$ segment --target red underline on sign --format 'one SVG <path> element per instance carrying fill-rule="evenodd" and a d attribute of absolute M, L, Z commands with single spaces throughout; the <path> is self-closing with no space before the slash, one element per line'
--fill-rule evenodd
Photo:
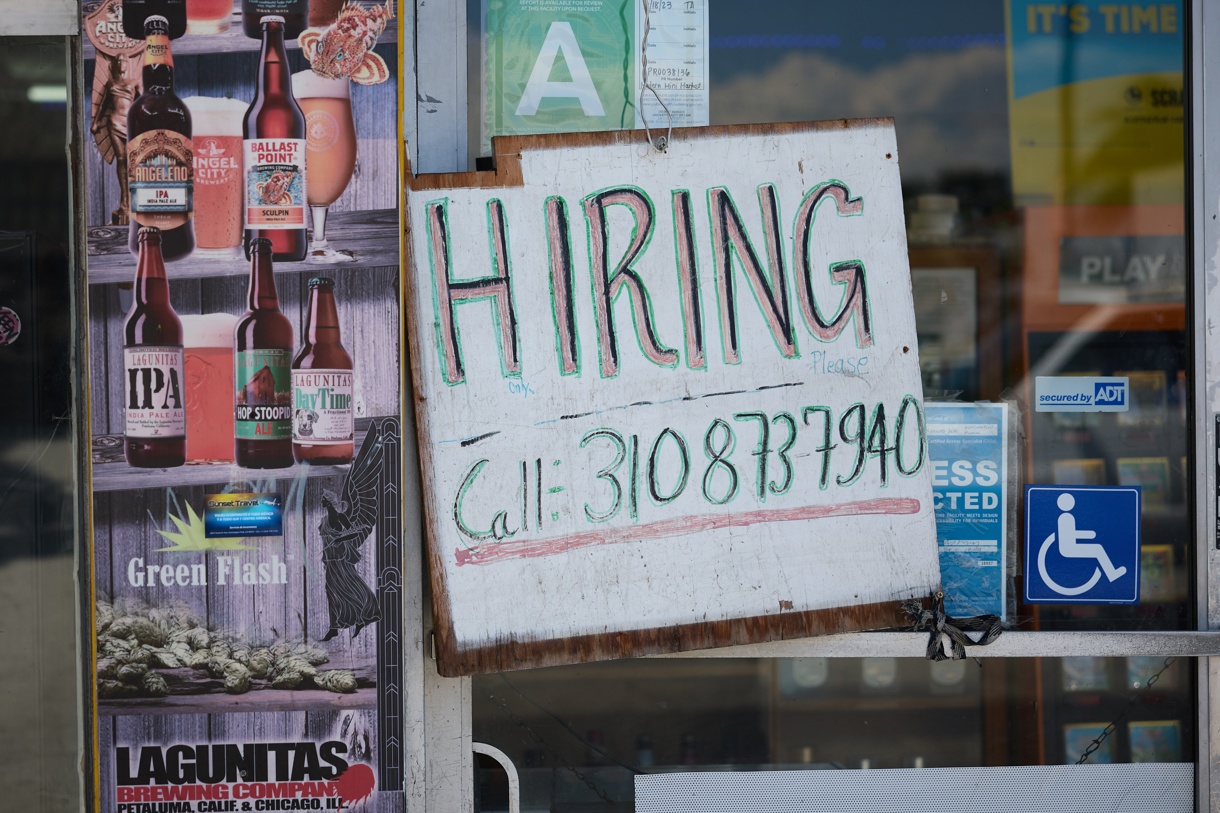
<path fill-rule="evenodd" d="M 912 498 L 881 498 L 831 505 L 772 510 L 759 510 L 729 515 L 707 514 L 661 520 L 641 525 L 584 532 L 567 536 L 483 544 L 477 550 L 459 549 L 455 551 L 457 565 L 485 565 L 507 560 L 524 559 L 550 556 L 581 548 L 687 535 L 719 529 L 751 526 L 770 523 L 865 515 L 897 515 L 916 514 L 921 508 L 920 500 Z"/>

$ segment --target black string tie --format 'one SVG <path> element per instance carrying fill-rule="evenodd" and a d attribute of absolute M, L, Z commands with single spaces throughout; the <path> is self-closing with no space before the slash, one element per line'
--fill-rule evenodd
<path fill-rule="evenodd" d="M 964 618 L 955 618 L 944 614 L 944 592 L 936 592 L 933 597 L 933 606 L 929 609 L 919 601 L 904 602 L 903 610 L 911 620 L 913 631 L 928 631 L 930 634 L 925 657 L 933 661 L 966 659 L 966 646 L 985 646 L 997 639 L 1002 631 L 1000 616 L 986 615 Z M 983 633 L 977 640 L 972 639 L 967 633 Z M 948 655 L 945 645 L 947 639 L 948 645 Z"/>

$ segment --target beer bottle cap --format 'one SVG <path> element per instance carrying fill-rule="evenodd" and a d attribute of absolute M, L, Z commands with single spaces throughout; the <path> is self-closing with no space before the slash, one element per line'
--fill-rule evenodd
<path fill-rule="evenodd" d="M 264 25 L 270 22 L 274 22 L 284 24 L 285 22 L 285 17 L 278 15 L 265 15 L 260 18 L 260 25 Z"/>
<path fill-rule="evenodd" d="M 139 228 L 137 235 L 138 239 L 150 236 L 159 236 L 160 232 L 160 229 L 156 227 L 147 226 Z"/>
<path fill-rule="evenodd" d="M 165 16 L 159 15 L 149 15 L 144 22 L 144 29 L 146 34 L 153 33 L 168 33 L 169 27 L 169 21 Z"/>
<path fill-rule="evenodd" d="M 270 249 L 272 246 L 272 242 L 269 238 L 261 237 L 251 239 L 250 246 L 252 252 L 259 250 L 261 248 L 265 248 Z"/>
<path fill-rule="evenodd" d="M 308 282 L 308 287 L 312 288 L 324 286 L 334 286 L 335 283 L 333 279 L 324 277 L 311 277 Z"/>

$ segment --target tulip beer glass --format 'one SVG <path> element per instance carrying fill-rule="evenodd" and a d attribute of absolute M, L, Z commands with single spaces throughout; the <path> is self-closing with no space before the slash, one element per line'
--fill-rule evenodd
<path fill-rule="evenodd" d="M 355 167 L 357 146 L 347 77 L 334 80 L 323 78 L 309 69 L 293 75 L 293 93 L 306 119 L 306 187 L 313 228 L 311 241 L 307 250 L 306 263 L 337 263 L 353 261 L 352 255 L 331 249 L 326 238 L 326 220 L 329 207 L 340 197 L 350 181 Z"/>

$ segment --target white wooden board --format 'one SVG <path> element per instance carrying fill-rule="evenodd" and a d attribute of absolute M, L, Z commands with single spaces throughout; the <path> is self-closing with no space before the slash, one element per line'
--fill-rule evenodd
<path fill-rule="evenodd" d="M 679 130 L 665 155 L 631 132 L 496 139 L 497 172 L 416 177 L 408 194 L 408 313 L 441 669 L 452 674 L 677 650 L 900 624 L 899 601 L 929 596 L 940 584 L 895 133 L 890 119 L 805 124 Z"/>

